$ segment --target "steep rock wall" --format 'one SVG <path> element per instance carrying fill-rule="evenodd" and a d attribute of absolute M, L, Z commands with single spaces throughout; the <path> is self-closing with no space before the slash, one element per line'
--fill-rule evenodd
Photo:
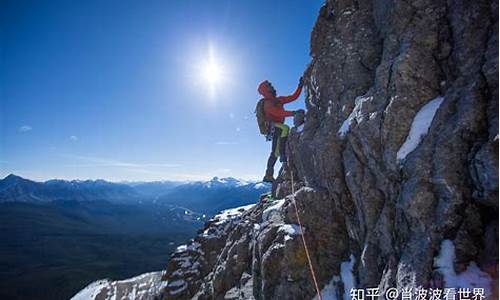
<path fill-rule="evenodd" d="M 494 281 L 489 287 L 489 299 L 498 298 L 498 122 L 498 1 L 442 1 L 338 0 L 325 2 L 311 35 L 311 63 L 305 73 L 307 114 L 304 128 L 293 128 L 290 140 L 290 164 L 277 181 L 273 191 L 280 200 L 277 204 L 259 204 L 233 219 L 210 222 L 190 246 L 173 255 L 166 277 L 170 282 L 164 292 L 164 299 L 311 299 L 315 295 L 297 226 L 292 200 L 298 205 L 320 286 L 340 300 L 349 287 L 379 287 L 382 292 L 390 288 L 446 287 L 452 280 L 443 269 L 439 257 L 452 256 L 452 270 L 457 276 L 478 266 L 476 271 Z M 221 226 L 225 226 L 215 240 L 207 239 L 202 233 Z M 190 256 L 190 263 L 181 267 L 175 257 Z M 296 193 L 291 197 L 292 179 Z M 197 264 L 197 271 L 188 271 Z"/>

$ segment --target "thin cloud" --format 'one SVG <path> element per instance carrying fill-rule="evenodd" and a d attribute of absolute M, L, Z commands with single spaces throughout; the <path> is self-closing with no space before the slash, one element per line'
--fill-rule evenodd
<path fill-rule="evenodd" d="M 72 134 L 69 138 L 70 141 L 78 141 L 79 139 L 77 136 L 73 135 Z"/>
<path fill-rule="evenodd" d="M 220 177 L 223 176 L 228 176 L 232 171 L 231 169 L 227 168 L 222 168 L 207 172 L 183 173 L 177 173 L 173 176 L 172 180 L 185 181 L 198 181 L 203 180 L 201 181 L 209 180 L 216 176 Z"/>
<path fill-rule="evenodd" d="M 212 176 L 211 178 L 210 175 L 205 174 L 189 173 L 178 173 L 171 177 L 172 180 L 181 181 L 192 181 L 205 180 L 209 180 L 214 177 Z"/>
<path fill-rule="evenodd" d="M 236 145 L 237 143 L 238 142 L 223 141 L 219 141 L 214 144 L 219 145 Z"/>
<path fill-rule="evenodd" d="M 31 126 L 27 125 L 24 125 L 18 128 L 19 132 L 23 132 L 22 133 L 30 131 L 33 129 Z"/>
<path fill-rule="evenodd" d="M 85 164 L 79 164 L 73 166 L 90 167 L 118 167 L 134 169 L 141 169 L 144 171 L 149 171 L 145 168 L 155 167 L 168 168 L 173 168 L 180 167 L 180 164 L 168 163 L 134 163 L 108 159 L 104 158 L 92 157 L 78 155 L 74 155 L 68 154 L 70 155 L 64 155 L 62 156 L 73 158 L 81 161 L 88 162 Z"/>

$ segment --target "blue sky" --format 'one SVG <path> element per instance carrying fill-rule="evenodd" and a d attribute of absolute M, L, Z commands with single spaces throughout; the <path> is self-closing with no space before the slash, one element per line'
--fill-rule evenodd
<path fill-rule="evenodd" d="M 126 1 L 1 1 L 0 14 L 0 177 L 12 173 L 38 180 L 57 178 L 67 179 L 148 180 L 174 179 L 179 180 L 205 179 L 215 176 L 230 176 L 247 179 L 262 178 L 270 146 L 258 132 L 253 112 L 259 96 L 255 88 L 262 79 L 270 79 L 280 95 L 292 93 L 309 60 L 309 45 L 310 33 L 323 1 L 290 0 L 282 1 Z M 210 50 L 224 73 L 212 92 L 201 73 L 209 57 Z M 291 110 L 304 107 L 304 95 L 295 103 L 286 106 Z"/>

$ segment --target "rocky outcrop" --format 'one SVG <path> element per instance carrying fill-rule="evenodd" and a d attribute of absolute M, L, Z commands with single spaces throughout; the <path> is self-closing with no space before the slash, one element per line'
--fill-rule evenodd
<path fill-rule="evenodd" d="M 338 0 L 325 2 L 311 35 L 311 62 L 305 73 L 307 114 L 304 127 L 293 129 L 289 141 L 290 162 L 272 189 L 278 201 L 257 205 L 230 221 L 210 223 L 196 240 L 172 257 L 166 276 L 168 285 L 164 292 L 164 299 L 312 299 L 316 294 L 299 234 L 303 229 L 322 292 L 338 299 L 349 296 L 351 288 L 378 288 L 381 295 L 390 289 L 440 289 L 452 287 L 484 288 L 488 299 L 498 299 L 498 1 L 439 1 Z M 293 204 L 295 200 L 304 228 L 298 227 Z M 213 241 L 202 236 L 212 230 L 221 232 Z"/>
<path fill-rule="evenodd" d="M 126 280 L 112 281 L 108 279 L 100 280 L 93 282 L 73 296 L 70 300 L 101 300 L 124 299 L 147 300 L 156 300 L 161 299 L 162 290 L 165 286 L 165 282 L 161 280 L 164 272 L 150 272 Z"/>

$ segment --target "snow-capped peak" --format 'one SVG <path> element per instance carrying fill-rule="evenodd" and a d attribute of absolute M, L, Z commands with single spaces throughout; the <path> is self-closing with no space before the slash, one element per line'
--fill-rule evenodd
<path fill-rule="evenodd" d="M 217 187 L 238 187 L 247 185 L 252 183 L 252 182 L 234 178 L 232 177 L 226 177 L 222 178 L 215 176 L 210 180 L 205 182 L 201 182 L 203 186 L 206 187 L 210 188 Z"/>

